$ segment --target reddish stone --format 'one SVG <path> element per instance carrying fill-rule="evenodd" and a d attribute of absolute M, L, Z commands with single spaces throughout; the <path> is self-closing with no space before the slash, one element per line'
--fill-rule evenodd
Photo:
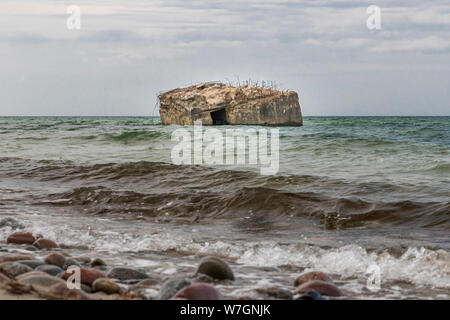
<path fill-rule="evenodd" d="M 66 258 L 62 255 L 58 253 L 51 253 L 45 258 L 44 262 L 50 265 L 54 265 L 60 267 L 60 268 L 64 268 L 66 260 Z"/>
<path fill-rule="evenodd" d="M 28 260 L 32 260 L 33 258 L 32 256 L 17 254 L 9 253 L 5 253 L 7 254 L 0 255 L 0 263 L 12 261 Z"/>
<path fill-rule="evenodd" d="M 58 245 L 53 241 L 48 239 L 42 238 L 37 240 L 32 244 L 37 248 L 40 249 L 47 249 L 58 248 Z"/>
<path fill-rule="evenodd" d="M 307 282 L 314 280 L 318 280 L 326 282 L 333 283 L 332 279 L 326 274 L 322 272 L 318 271 L 311 271 L 313 272 L 309 272 L 302 274 L 296 278 L 295 283 L 294 281 L 294 286 L 297 287 Z"/>
<path fill-rule="evenodd" d="M 181 299 L 179 298 L 190 300 L 221 300 L 221 295 L 218 290 L 211 286 L 207 284 L 201 283 L 197 283 L 182 289 L 175 295 L 174 299 Z"/>
<path fill-rule="evenodd" d="M 96 269 L 90 268 L 80 268 L 80 273 L 81 283 L 88 285 L 88 286 L 92 286 L 93 282 L 98 279 L 101 278 L 106 278 L 106 276 L 100 271 Z M 66 271 L 62 274 L 61 278 L 65 280 L 67 280 L 70 276 L 74 275 L 74 274 L 73 270 L 72 273 Z"/>
<path fill-rule="evenodd" d="M 303 284 L 296 288 L 294 294 L 301 294 L 314 290 L 320 293 L 321 295 L 326 296 L 332 296 L 336 297 L 344 295 L 341 290 L 331 283 L 319 280 L 313 280 Z"/>
<path fill-rule="evenodd" d="M 80 290 L 74 289 L 69 289 L 65 283 L 61 283 L 63 284 L 57 284 L 51 287 L 47 292 L 48 298 L 58 299 L 71 300 L 92 300 Z"/>
<path fill-rule="evenodd" d="M 7 238 L 7 243 L 16 244 L 33 244 L 36 240 L 32 233 L 28 232 L 16 232 L 12 234 Z"/>

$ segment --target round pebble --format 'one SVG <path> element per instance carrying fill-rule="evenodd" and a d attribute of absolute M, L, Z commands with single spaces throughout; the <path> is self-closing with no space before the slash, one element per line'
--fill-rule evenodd
<path fill-rule="evenodd" d="M 105 278 L 104 274 L 98 270 L 91 268 L 79 268 L 80 276 L 80 282 L 89 286 L 92 286 L 93 282 L 99 278 Z M 65 280 L 69 279 L 72 275 L 75 276 L 75 273 L 66 271 L 61 276 L 61 278 Z M 72 278 L 70 279 L 74 279 L 76 278 Z"/>
<path fill-rule="evenodd" d="M 119 293 L 120 291 L 120 287 L 114 282 L 108 279 L 104 278 L 100 278 L 96 280 L 95 280 L 92 286 L 93 290 L 96 292 L 103 292 L 107 294 L 112 294 Z"/>
<path fill-rule="evenodd" d="M 180 299 L 178 298 L 189 300 L 221 300 L 221 294 L 213 286 L 206 284 L 202 283 L 198 283 L 184 288 L 175 295 L 174 299 Z"/>
<path fill-rule="evenodd" d="M 161 288 L 158 297 L 159 300 L 167 300 L 171 298 L 177 294 L 180 290 L 191 285 L 192 285 L 191 281 L 183 279 L 173 279 L 165 282 L 164 283 Z"/>
<path fill-rule="evenodd" d="M 46 264 L 43 261 L 39 260 L 20 260 L 16 262 L 29 266 L 33 269 L 34 269 L 40 266 Z"/>
<path fill-rule="evenodd" d="M 134 269 L 122 267 L 118 267 L 111 269 L 112 270 L 108 273 L 108 277 L 112 279 L 116 279 L 122 281 L 131 281 L 138 282 L 141 280 L 150 278 L 151 277 L 147 274 L 143 272 Z"/>
<path fill-rule="evenodd" d="M 29 260 L 33 260 L 33 257 L 28 255 L 17 254 L 13 253 L 3 253 L 5 254 L 0 254 L 0 263 L 11 261 Z"/>
<path fill-rule="evenodd" d="M 53 241 L 48 239 L 42 238 L 37 240 L 32 244 L 37 248 L 40 249 L 51 249 L 58 248 L 58 245 Z"/>
<path fill-rule="evenodd" d="M 66 285 L 65 281 L 57 277 L 51 276 L 47 274 L 43 275 L 37 274 L 34 275 L 30 274 L 29 276 L 23 277 L 18 280 L 19 282 L 32 285 L 36 287 L 50 287 L 56 284 L 62 284 Z"/>
<path fill-rule="evenodd" d="M 90 265 L 91 265 L 91 267 L 107 266 L 106 265 L 106 264 L 102 259 L 98 258 L 97 258 L 93 260 Z"/>
<path fill-rule="evenodd" d="M 32 271 L 34 270 L 30 267 L 26 265 L 16 262 L 6 262 L 1 264 L 0 265 L 0 272 L 7 276 L 11 278 L 15 278 L 15 277 L 28 272 Z"/>
<path fill-rule="evenodd" d="M 45 264 L 36 268 L 36 271 L 41 271 L 46 273 L 52 276 L 57 276 L 65 271 L 63 269 L 59 267 L 54 265 Z"/>
<path fill-rule="evenodd" d="M 33 270 L 35 271 L 28 272 L 20 275 L 16 277 L 16 281 L 17 279 L 18 281 L 25 278 L 33 276 L 45 276 L 49 275 L 41 271 L 39 271 Z"/>
<path fill-rule="evenodd" d="M 16 232 L 12 234 L 7 238 L 7 243 L 10 244 L 33 244 L 36 240 L 32 233 L 28 232 Z"/>
<path fill-rule="evenodd" d="M 313 280 L 303 284 L 296 288 L 294 294 L 297 294 L 302 293 L 300 294 L 306 293 L 310 291 L 316 291 L 325 296 L 332 296 L 336 297 L 344 295 L 341 290 L 331 283 L 319 280 Z"/>
<path fill-rule="evenodd" d="M 222 260 L 216 257 L 209 256 L 202 259 L 197 269 L 196 274 L 202 273 L 207 275 L 215 279 L 222 280 L 234 280 L 234 276 L 232 271 L 228 264 Z"/>
<path fill-rule="evenodd" d="M 324 300 L 324 299 L 320 294 L 320 293 L 314 290 L 313 291 L 309 291 L 295 299 L 298 300 Z"/>
<path fill-rule="evenodd" d="M 51 253 L 43 260 L 48 264 L 57 266 L 63 269 L 66 263 L 66 259 L 62 254 L 56 253 Z"/>

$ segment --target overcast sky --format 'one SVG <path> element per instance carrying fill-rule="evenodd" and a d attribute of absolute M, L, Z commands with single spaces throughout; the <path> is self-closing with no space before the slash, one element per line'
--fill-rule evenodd
<path fill-rule="evenodd" d="M 193 1 L 185 0 L 114 0 L 88 1 L 34 0 L 0 0 L 0 115 L 159 115 L 155 110 L 156 94 L 160 91 L 210 80 L 234 81 L 246 79 L 276 81 L 279 87 L 298 91 L 304 115 L 450 115 L 450 1 L 394 0 L 355 1 L 349 0 L 246 0 Z M 68 4 L 81 7 L 81 30 L 69 30 L 66 25 Z M 366 25 L 368 5 L 378 5 L 381 9 L 381 30 L 369 30 Z"/>

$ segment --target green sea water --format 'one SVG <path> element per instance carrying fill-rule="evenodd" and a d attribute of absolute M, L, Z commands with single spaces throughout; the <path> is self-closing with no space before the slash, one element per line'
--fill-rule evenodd
<path fill-rule="evenodd" d="M 310 176 L 310 181 L 302 185 L 302 189 L 334 196 L 357 196 L 365 199 L 386 200 L 445 201 L 449 199 L 450 181 L 450 117 L 305 117 L 303 127 L 280 127 L 280 163 L 279 176 Z M 66 160 L 78 164 L 137 162 L 142 161 L 171 163 L 170 151 L 174 144 L 171 140 L 171 135 L 179 126 L 162 126 L 159 118 L 57 117 L 42 117 L 4 118 L 0 119 L 0 151 L 3 158 L 13 158 L 43 160 Z M 283 188 L 296 191 L 298 186 L 286 184 Z M 227 126 L 215 127 L 225 131 Z M 225 170 L 230 168 L 221 166 Z"/>
<path fill-rule="evenodd" d="M 166 272 L 195 269 L 199 255 L 217 255 L 237 262 L 233 267 L 239 278 L 231 285 L 220 288 L 229 298 L 241 297 L 243 288 L 252 290 L 262 283 L 284 286 L 288 277 L 293 278 L 305 270 L 319 270 L 329 273 L 351 297 L 398 298 L 448 298 L 450 277 L 450 117 L 304 117 L 304 127 L 279 127 L 279 172 L 275 175 L 263 177 L 255 166 L 174 165 L 171 158 L 172 134 L 181 126 L 163 126 L 156 117 L 1 117 L 0 122 L 0 218 L 13 217 L 21 221 L 27 229 L 65 244 L 72 255 L 94 254 L 117 264 L 129 263 L 146 267 L 151 274 L 167 277 Z M 365 289 L 367 268 L 374 265 L 380 266 L 383 278 L 383 291 L 371 293 Z M 261 128 L 257 126 L 217 126 L 217 130 Z M 4 240 L 13 230 L 4 226 L 0 231 L 0 238 Z"/>

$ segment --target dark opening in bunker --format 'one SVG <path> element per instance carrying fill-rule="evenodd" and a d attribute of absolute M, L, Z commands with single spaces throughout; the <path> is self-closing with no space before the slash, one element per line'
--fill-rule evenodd
<path fill-rule="evenodd" d="M 211 112 L 211 117 L 213 121 L 213 125 L 225 125 L 227 124 L 226 117 L 226 113 L 225 109 L 221 109 L 217 111 Z"/>

